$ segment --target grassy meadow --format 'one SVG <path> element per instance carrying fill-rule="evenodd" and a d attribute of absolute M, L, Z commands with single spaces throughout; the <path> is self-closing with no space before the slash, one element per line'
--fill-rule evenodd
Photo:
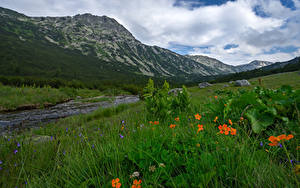
<path fill-rule="evenodd" d="M 5 86 L 0 84 L 0 111 L 8 111 L 15 110 L 21 108 L 40 108 L 49 105 L 54 105 L 61 102 L 76 98 L 78 96 L 85 98 L 89 98 L 104 95 L 103 93 L 98 90 L 81 89 L 67 88 L 62 88 L 58 89 L 49 87 L 33 87 L 27 86 L 21 87 Z"/>
<path fill-rule="evenodd" d="M 0 138 L 0 187 L 47 187 L 51 188 L 68 187 L 178 187 L 299 187 L 300 175 L 299 161 L 300 89 L 300 71 L 262 77 L 262 87 L 258 87 L 258 78 L 251 79 L 252 86 L 246 87 L 224 87 L 224 82 L 202 89 L 195 87 L 186 89 L 190 92 L 190 98 L 185 90 L 177 96 L 169 97 L 166 93 L 168 87 L 166 83 L 161 90 L 155 90 L 149 83 L 145 91 L 145 100 L 134 104 L 120 105 L 114 108 L 100 109 L 89 114 L 69 117 L 47 125 L 39 129 L 33 129 L 18 135 L 8 135 Z M 69 97 L 59 91 L 50 89 L 56 97 Z M 9 101 L 17 99 L 2 95 L 1 101 Z M 16 98 L 23 98 L 16 94 Z"/>

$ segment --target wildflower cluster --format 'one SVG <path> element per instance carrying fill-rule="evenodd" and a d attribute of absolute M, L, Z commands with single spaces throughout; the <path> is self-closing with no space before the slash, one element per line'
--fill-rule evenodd
<path fill-rule="evenodd" d="M 270 146 L 275 146 L 279 145 L 279 143 L 280 141 L 289 140 L 293 138 L 294 136 L 291 134 L 287 136 L 285 134 L 281 134 L 283 135 L 280 135 L 276 137 L 274 136 L 270 136 L 268 140 L 272 143 L 269 143 Z"/>
<path fill-rule="evenodd" d="M 236 129 L 229 127 L 225 124 L 222 125 L 224 126 L 220 125 L 219 125 L 218 129 L 219 128 L 221 134 L 223 134 L 228 135 L 230 131 L 231 136 L 232 135 L 236 135 Z"/>
<path fill-rule="evenodd" d="M 112 182 L 112 187 L 116 187 L 117 188 L 121 187 L 121 183 L 118 181 L 120 181 L 119 178 L 115 178 L 117 179 L 113 179 Z"/>
<path fill-rule="evenodd" d="M 153 121 L 155 122 L 152 121 L 148 122 L 152 125 L 158 125 L 159 123 L 159 121 Z"/>

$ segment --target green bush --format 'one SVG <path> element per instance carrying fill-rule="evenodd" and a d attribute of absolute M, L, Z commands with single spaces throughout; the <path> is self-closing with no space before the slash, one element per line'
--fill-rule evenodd
<path fill-rule="evenodd" d="M 182 91 L 177 93 L 177 95 L 169 95 L 168 93 L 170 88 L 169 87 L 169 83 L 165 81 L 165 82 L 162 88 L 160 89 L 154 87 L 154 83 L 152 79 L 149 79 L 149 81 L 147 85 L 144 89 L 144 97 L 146 104 L 147 118 L 150 120 L 156 119 L 157 120 L 165 120 L 172 115 L 176 115 L 180 113 L 181 112 L 189 111 L 190 107 L 190 100 L 189 95 L 185 86 L 183 86 L 183 90 Z"/>

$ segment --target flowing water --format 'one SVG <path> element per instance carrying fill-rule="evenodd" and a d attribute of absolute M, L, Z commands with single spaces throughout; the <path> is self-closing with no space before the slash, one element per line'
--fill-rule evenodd
<path fill-rule="evenodd" d="M 38 127 L 44 124 L 52 122 L 62 118 L 74 115 L 82 114 L 86 114 L 96 110 L 100 107 L 102 108 L 106 108 L 119 105 L 120 104 L 133 103 L 139 101 L 139 96 L 134 96 L 129 95 L 125 96 L 117 96 L 113 98 L 113 101 L 91 102 L 86 103 L 81 101 L 76 101 L 72 100 L 68 102 L 64 103 L 58 104 L 54 106 L 42 109 L 38 109 L 19 111 L 14 112 L 0 113 L 0 134 L 6 133 L 15 130 L 20 130 L 25 128 Z"/>

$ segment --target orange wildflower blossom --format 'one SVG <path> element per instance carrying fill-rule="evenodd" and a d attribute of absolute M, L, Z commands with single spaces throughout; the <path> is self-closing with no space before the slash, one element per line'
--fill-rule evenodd
<path fill-rule="evenodd" d="M 203 125 L 198 124 L 198 129 L 197 133 L 203 130 L 204 130 L 203 127 Z"/>
<path fill-rule="evenodd" d="M 112 187 L 116 187 L 117 188 L 121 187 L 121 183 L 118 181 L 120 181 L 119 178 L 115 178 L 117 179 L 113 179 L 112 182 Z"/>
<path fill-rule="evenodd" d="M 141 185 L 140 185 L 142 181 L 141 180 L 137 181 L 139 180 L 135 180 L 134 179 L 133 184 L 131 188 L 141 188 Z"/>
<path fill-rule="evenodd" d="M 216 116 L 214 120 L 215 123 L 218 119 L 218 116 Z"/>
<path fill-rule="evenodd" d="M 276 137 L 275 136 L 271 136 L 267 139 L 272 143 L 269 143 L 270 146 L 276 146 L 278 145 L 280 141 L 289 140 L 293 138 L 294 136 L 291 134 L 287 136 L 285 134 L 281 134 L 283 135 L 280 135 Z"/>
<path fill-rule="evenodd" d="M 159 121 L 154 121 L 154 125 L 158 125 L 159 123 Z"/>
<path fill-rule="evenodd" d="M 229 119 L 228 121 L 231 126 L 233 124 L 231 120 Z"/>
<path fill-rule="evenodd" d="M 220 131 L 221 135 L 222 134 L 228 135 L 230 131 L 231 136 L 232 135 L 236 135 L 236 129 L 228 127 L 226 124 L 223 124 L 223 127 L 222 125 L 218 125 L 220 126 L 218 127 Z"/>
<path fill-rule="evenodd" d="M 151 124 L 153 124 L 153 122 L 151 121 L 148 122 Z"/>
<path fill-rule="evenodd" d="M 218 96 L 214 96 L 215 99 L 218 99 Z"/>
<path fill-rule="evenodd" d="M 171 124 L 170 127 L 171 128 L 175 128 L 177 126 L 175 124 Z"/>
<path fill-rule="evenodd" d="M 195 116 L 195 119 L 200 120 L 202 116 L 197 113 Z"/>
<path fill-rule="evenodd" d="M 176 116 L 175 121 L 179 121 L 179 117 L 177 117 Z"/>
<path fill-rule="evenodd" d="M 236 135 L 236 129 L 232 128 L 230 128 L 231 135 Z"/>

